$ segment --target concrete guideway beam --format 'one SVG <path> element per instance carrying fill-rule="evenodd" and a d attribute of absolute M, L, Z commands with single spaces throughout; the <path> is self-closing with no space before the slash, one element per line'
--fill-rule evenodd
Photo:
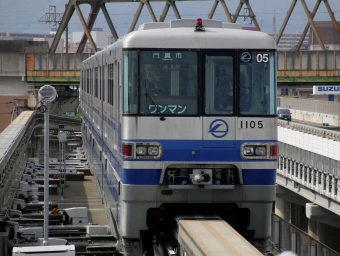
<path fill-rule="evenodd" d="M 339 215 L 336 214 L 316 204 L 312 203 L 308 203 L 305 205 L 306 209 L 306 217 L 309 219 L 324 223 L 325 224 L 335 227 L 340 228 L 340 220 Z"/>

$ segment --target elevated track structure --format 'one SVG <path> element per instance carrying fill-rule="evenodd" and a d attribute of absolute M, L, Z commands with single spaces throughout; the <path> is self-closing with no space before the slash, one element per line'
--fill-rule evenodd
<path fill-rule="evenodd" d="M 279 85 L 289 84 L 302 85 L 327 84 L 340 83 L 340 51 L 285 51 L 283 52 L 278 52 L 278 64 L 277 81 Z M 28 84 L 35 85 L 52 84 L 56 86 L 61 85 L 79 85 L 80 79 L 80 62 L 91 55 L 88 53 L 81 53 L 77 54 L 73 53 L 36 53 L 18 54 L 14 57 L 13 54 L 0 53 L 0 56 L 4 59 L 14 58 L 24 65 L 23 74 Z M 8 76 L 14 72 L 4 70 L 0 71 L 0 76 Z M 18 67 L 13 65 L 13 69 Z"/>
<path fill-rule="evenodd" d="M 308 217 L 318 221 L 326 218 L 330 225 L 339 226 L 339 174 L 336 167 L 339 160 L 339 133 L 304 125 L 295 124 L 284 121 L 279 121 L 279 137 L 282 149 L 277 170 L 278 195 L 290 196 L 295 200 L 304 201 L 296 198 L 297 193 L 305 199 Z M 0 136 L 2 143 L 0 154 L 0 181 L 1 185 L 0 194 L 0 220 L 5 220 L 13 206 L 13 201 L 16 196 L 15 192 L 22 177 L 25 160 L 29 155 L 27 148 L 31 141 L 35 130 L 43 127 L 43 119 L 42 114 L 31 111 L 27 111 L 20 114 L 13 122 Z M 242 237 L 231 227 L 226 223 L 214 218 L 200 218 L 190 219 L 186 218 L 178 218 L 178 225 L 176 230 L 181 248 L 181 255 L 215 255 L 223 250 L 224 255 L 261 255 Z M 299 255 L 340 255 L 337 252 L 276 215 L 272 215 L 272 227 L 271 246 L 274 251 L 280 252 L 288 250 L 292 250 Z M 78 119 L 62 117 L 51 115 L 51 129 L 58 130 L 58 124 L 63 123 L 68 130 L 79 131 L 80 123 Z M 169 253 L 173 253 L 163 244 L 163 249 Z M 94 175 L 94 179 L 101 179 L 101 174 Z M 326 165 L 329 160 L 331 169 Z M 332 151 L 328 150 L 330 143 Z M 292 194 L 286 193 L 288 189 Z"/>

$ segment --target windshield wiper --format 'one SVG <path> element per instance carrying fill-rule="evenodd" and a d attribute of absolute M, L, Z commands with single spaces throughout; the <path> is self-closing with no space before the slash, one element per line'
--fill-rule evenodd
<path fill-rule="evenodd" d="M 160 120 L 163 121 L 165 120 L 165 117 L 164 116 L 160 110 L 151 97 L 148 93 L 147 91 L 146 82 L 146 78 L 145 80 L 145 96 L 147 101 L 148 97 L 152 103 L 155 107 L 160 116 Z"/>

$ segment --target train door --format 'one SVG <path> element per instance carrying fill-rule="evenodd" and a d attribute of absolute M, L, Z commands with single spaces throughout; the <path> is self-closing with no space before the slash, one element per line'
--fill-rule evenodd
<path fill-rule="evenodd" d="M 235 147 L 236 132 L 235 111 L 235 72 L 234 55 L 233 53 L 219 52 L 206 52 L 202 61 L 206 62 L 203 64 L 204 70 L 203 86 L 204 90 L 204 110 L 202 127 L 203 147 L 226 148 Z"/>

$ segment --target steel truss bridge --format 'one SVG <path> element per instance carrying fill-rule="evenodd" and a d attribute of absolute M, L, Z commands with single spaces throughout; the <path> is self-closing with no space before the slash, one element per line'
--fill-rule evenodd
<path fill-rule="evenodd" d="M 278 64 L 277 81 L 279 85 L 290 84 L 311 84 L 332 84 L 340 83 L 340 51 L 291 51 L 287 52 L 278 52 Z M 88 53 L 71 54 L 63 53 L 40 53 L 14 54 L 0 53 L 1 58 L 11 60 L 14 64 L 13 60 L 16 59 L 26 67 L 23 72 L 26 76 L 26 81 L 30 84 L 44 84 L 63 85 L 67 84 L 79 85 L 80 73 L 80 62 L 91 55 Z M 6 71 L 0 71 L 0 76 L 6 76 Z"/>
<path fill-rule="evenodd" d="M 88 40 L 91 46 L 93 53 L 97 51 L 96 45 L 91 35 L 91 32 L 100 11 L 102 12 L 109 27 L 112 35 L 116 41 L 119 37 L 105 5 L 109 3 L 128 2 L 136 2 L 131 0 L 69 0 L 64 15 L 58 14 L 53 17 L 54 21 L 60 23 L 58 30 L 49 51 L 51 53 L 55 53 L 59 41 L 75 11 L 76 12 L 83 27 L 84 33 L 76 53 L 82 53 Z M 309 28 L 311 27 L 322 50 L 326 51 L 325 45 L 315 24 L 314 18 L 322 2 L 323 2 L 326 8 L 334 27 L 337 31 L 340 38 L 340 28 L 334 16 L 332 9 L 327 0 L 315 0 L 315 5 L 312 11 L 309 10 L 305 0 L 292 0 L 290 7 L 282 24 L 276 40 L 277 45 L 282 37 L 284 31 L 298 1 L 301 3 L 308 21 L 295 50 L 298 51 L 300 48 Z M 163 22 L 165 19 L 170 8 L 171 7 L 177 19 L 181 19 L 181 16 L 176 6 L 176 0 L 140 0 L 139 5 L 134 15 L 134 17 L 127 33 L 130 33 L 134 30 L 144 6 L 146 6 L 153 22 Z M 233 23 L 237 22 L 238 18 L 249 18 L 259 32 L 261 28 L 250 4 L 251 0 L 240 0 L 234 14 L 231 13 L 228 7 L 227 1 L 223 0 L 213 0 L 212 8 L 207 15 L 207 19 L 212 19 L 219 4 L 221 5 L 229 22 Z M 158 20 L 151 6 L 151 2 L 164 2 L 165 5 L 162 13 Z M 83 4 L 87 4 L 91 6 L 90 12 L 86 21 L 79 6 Z M 50 17 L 46 15 L 39 21 L 50 21 Z M 239 14 L 243 8 L 247 8 L 247 15 Z M 256 5 L 256 0 L 251 3 Z M 271 1 L 273 0 L 268 0 L 268 5 Z"/>

